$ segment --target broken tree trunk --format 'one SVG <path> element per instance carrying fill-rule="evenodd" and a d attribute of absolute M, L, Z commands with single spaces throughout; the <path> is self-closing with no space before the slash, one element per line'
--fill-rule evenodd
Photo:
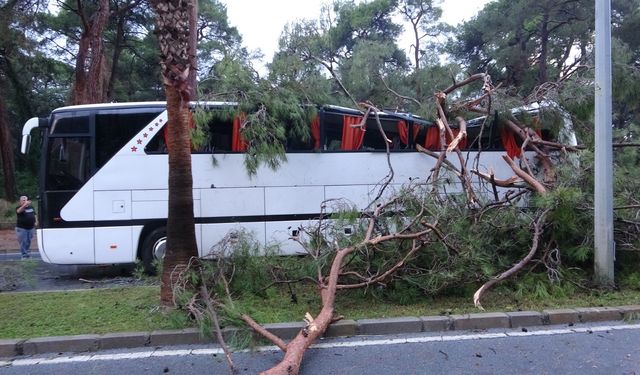
<path fill-rule="evenodd" d="M 255 331 L 270 341 L 284 351 L 285 355 L 281 362 L 272 368 L 262 373 L 266 375 L 294 375 L 299 373 L 300 368 L 304 354 L 311 344 L 326 332 L 330 324 L 336 320 L 334 316 L 336 292 L 340 289 L 350 289 L 356 287 L 362 287 L 376 283 L 388 277 L 399 268 L 417 251 L 422 248 L 416 239 L 423 238 L 435 229 L 434 225 L 427 223 L 423 224 L 424 229 L 418 232 L 410 233 L 395 233 L 373 237 L 373 231 L 375 220 L 383 209 L 384 205 L 376 208 L 373 216 L 369 221 L 369 225 L 364 240 L 355 245 L 337 250 L 330 269 L 328 276 L 319 276 L 318 285 L 322 303 L 322 309 L 314 319 L 308 312 L 305 317 L 306 326 L 298 333 L 296 337 L 287 344 L 282 340 L 269 332 L 248 316 L 244 315 L 242 319 Z M 378 245 L 383 242 L 397 239 L 414 240 L 413 246 L 404 259 L 392 266 L 386 272 L 382 272 L 363 283 L 356 285 L 342 285 L 338 283 L 346 257 L 362 247 Z"/>
<path fill-rule="evenodd" d="M 253 329 L 260 334 L 271 341 L 285 352 L 285 356 L 279 364 L 261 374 L 266 374 L 277 375 L 279 374 L 286 375 L 298 374 L 303 357 L 305 352 L 312 343 L 326 331 L 329 326 L 333 321 L 335 296 L 341 267 L 345 256 L 355 250 L 355 247 L 349 247 L 337 251 L 328 277 L 325 282 L 319 285 L 322 302 L 323 306 L 319 314 L 314 319 L 308 315 L 306 321 L 307 325 L 302 329 L 294 339 L 287 344 L 267 331 L 247 316 L 243 316 L 243 320 Z"/>

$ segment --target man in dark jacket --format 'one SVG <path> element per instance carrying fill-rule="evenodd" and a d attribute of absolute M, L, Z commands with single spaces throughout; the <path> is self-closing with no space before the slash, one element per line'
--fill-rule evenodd
<path fill-rule="evenodd" d="M 16 227 L 16 231 L 17 239 L 19 243 L 22 256 L 22 259 L 30 258 L 30 250 L 31 240 L 37 224 L 36 212 L 32 206 L 30 201 L 27 196 L 20 196 L 20 205 L 16 209 L 17 218 Z"/>

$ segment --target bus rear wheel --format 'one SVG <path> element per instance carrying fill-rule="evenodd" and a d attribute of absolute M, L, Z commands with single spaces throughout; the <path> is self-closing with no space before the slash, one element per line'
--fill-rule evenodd
<path fill-rule="evenodd" d="M 145 237 L 142 247 L 141 260 L 145 273 L 152 275 L 156 273 L 156 264 L 162 261 L 165 255 L 166 247 L 166 228 L 162 227 L 154 230 Z"/>

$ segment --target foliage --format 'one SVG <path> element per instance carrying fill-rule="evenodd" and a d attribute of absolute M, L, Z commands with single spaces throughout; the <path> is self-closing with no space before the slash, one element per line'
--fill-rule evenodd
<path fill-rule="evenodd" d="M 550 81 L 556 81 L 572 69 L 567 69 L 587 59 L 586 52 L 590 39 L 590 29 L 593 22 L 593 4 L 586 2 L 559 2 L 548 0 L 532 3 L 526 0 L 511 1 L 501 0 L 487 4 L 476 17 L 464 24 L 451 46 L 452 53 L 467 64 L 471 72 L 488 71 L 495 83 L 502 82 L 506 86 L 526 95 L 537 85 Z M 571 49 L 581 51 L 578 55 L 572 55 Z"/>
<path fill-rule="evenodd" d="M 273 169 L 277 168 L 282 162 L 286 161 L 285 146 L 287 139 L 297 139 L 306 140 L 310 139 L 310 123 L 316 113 L 315 108 L 287 87 L 278 87 L 254 74 L 251 66 L 237 57 L 228 56 L 215 66 L 214 73 L 202 88 L 202 96 L 208 99 L 221 100 L 237 103 L 236 115 L 242 119 L 241 134 L 247 145 L 247 150 L 245 154 L 245 166 L 249 174 L 253 174 L 257 172 L 259 166 L 263 164 Z"/>

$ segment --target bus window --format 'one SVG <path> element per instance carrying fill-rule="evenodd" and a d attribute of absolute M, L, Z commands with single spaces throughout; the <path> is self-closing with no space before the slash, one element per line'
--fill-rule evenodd
<path fill-rule="evenodd" d="M 152 121 L 161 112 L 161 108 L 153 112 L 132 113 L 112 112 L 98 113 L 95 118 L 96 138 L 95 146 L 96 148 L 96 168 L 100 168 L 135 135 L 144 127 Z"/>
<path fill-rule="evenodd" d="M 322 127 L 321 131 L 323 135 L 322 149 L 325 151 L 339 151 L 341 148 L 342 139 L 343 121 L 342 116 L 327 116 Z"/>
<path fill-rule="evenodd" d="M 51 135 L 66 134 L 89 134 L 89 114 L 87 113 L 67 112 L 69 113 L 58 114 L 55 119 L 51 127 L 50 132 Z"/>
<path fill-rule="evenodd" d="M 90 174 L 90 158 L 89 137 L 64 137 L 62 138 L 49 138 L 49 150 L 46 180 L 45 185 L 46 190 L 77 190 L 85 183 Z"/>
<path fill-rule="evenodd" d="M 167 154 L 168 151 L 165 142 L 165 137 L 164 135 L 166 131 L 168 123 L 162 128 L 162 131 L 158 131 L 147 144 L 144 150 L 146 154 Z"/>
<path fill-rule="evenodd" d="M 310 151 L 314 150 L 314 141 L 310 138 L 305 141 L 301 137 L 292 136 L 287 137 L 286 150 L 289 151 L 297 152 Z"/>
<path fill-rule="evenodd" d="M 214 117 L 214 118 L 209 124 L 209 144 L 213 152 L 227 152 L 232 151 L 232 145 L 234 128 L 233 119 L 223 119 Z"/>
<path fill-rule="evenodd" d="M 195 152 L 217 153 L 224 152 L 232 152 L 233 126 L 233 118 L 227 118 L 230 116 L 224 116 L 215 113 L 205 128 L 206 140 L 203 149 Z"/>
<path fill-rule="evenodd" d="M 226 116 L 216 114 L 211 118 L 207 124 L 203 126 L 204 135 L 205 139 L 202 145 L 192 149 L 192 153 L 223 153 L 232 151 L 233 123 L 233 119 Z M 161 131 L 157 132 L 145 147 L 145 153 L 150 154 L 168 154 L 166 134 L 168 126 L 168 122 Z"/>
<path fill-rule="evenodd" d="M 318 137 L 317 144 L 319 149 L 319 119 L 317 118 L 310 123 L 306 134 L 298 134 L 301 132 L 294 132 L 292 124 L 286 124 L 286 150 L 295 152 L 312 151 L 316 148 L 316 141 L 315 137 Z M 313 136 L 314 128 L 315 126 L 317 134 Z M 313 123 L 315 120 L 315 125 Z"/>
<path fill-rule="evenodd" d="M 386 151 L 386 142 L 380 130 L 375 118 L 370 118 L 367 124 L 367 130 L 364 136 L 363 143 L 361 149 L 368 151 Z M 398 150 L 406 148 L 407 146 L 403 141 L 399 131 L 398 121 L 396 120 L 389 121 L 381 120 L 381 124 L 386 137 L 393 142 L 389 146 L 390 150 Z"/>

